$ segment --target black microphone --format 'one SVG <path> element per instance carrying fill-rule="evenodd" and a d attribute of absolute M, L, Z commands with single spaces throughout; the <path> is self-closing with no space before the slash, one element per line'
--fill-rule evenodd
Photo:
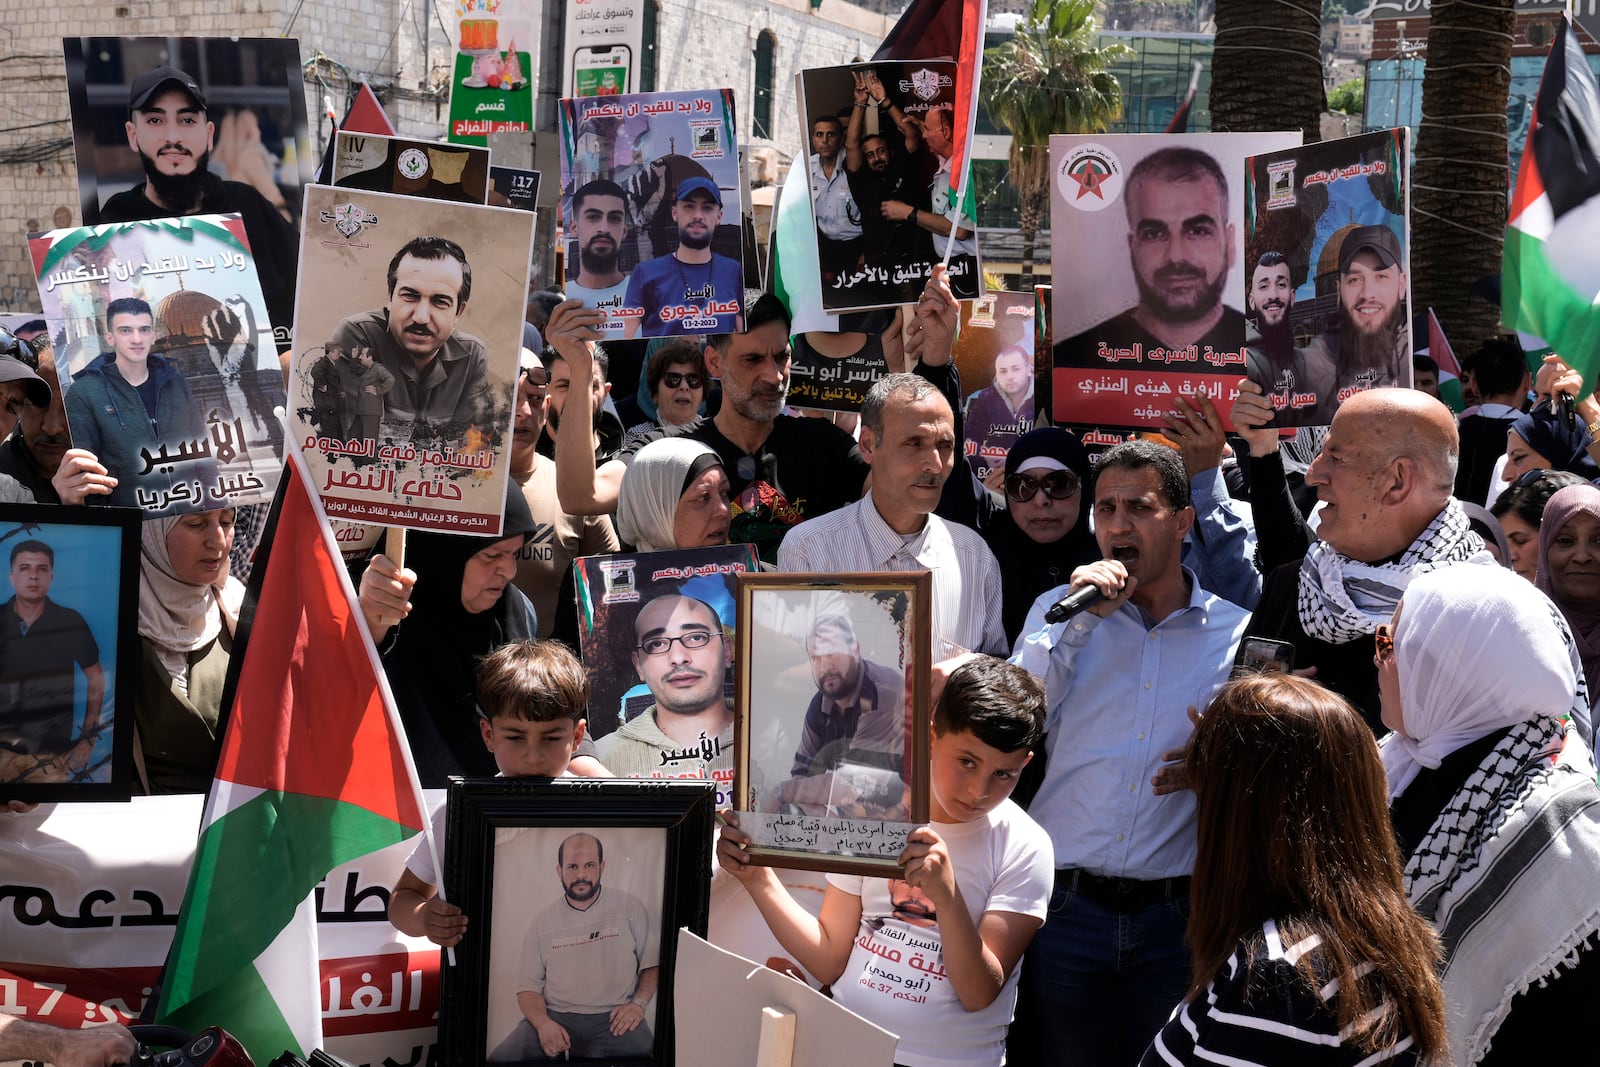
<path fill-rule="evenodd" d="M 1086 585 L 1072 591 L 1049 608 L 1044 617 L 1046 624 L 1055 624 L 1066 620 L 1106 598 L 1099 588 L 1093 585 Z"/>

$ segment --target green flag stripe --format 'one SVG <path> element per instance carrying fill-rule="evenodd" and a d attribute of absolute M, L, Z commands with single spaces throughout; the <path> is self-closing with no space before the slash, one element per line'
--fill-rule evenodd
<path fill-rule="evenodd" d="M 298 1041 L 277 1005 L 270 990 L 254 966 L 245 966 L 225 982 L 162 1018 L 164 1024 L 176 1026 L 193 1035 L 212 1025 L 220 1025 L 241 1042 L 258 1064 L 266 1064 L 289 1049 L 302 1056 L 312 1050 L 299 1049 Z"/>
<path fill-rule="evenodd" d="M 1584 376 L 1583 396 L 1591 394 L 1600 384 L 1600 306 L 1576 292 L 1570 283 L 1553 268 L 1544 255 L 1544 241 L 1508 227 L 1503 254 L 1503 308 L 1507 326 L 1539 336 Z"/>
<path fill-rule="evenodd" d="M 228 981 L 243 968 L 249 967 L 291 920 L 297 907 L 332 868 L 409 837 L 414 831 L 361 807 L 327 798 L 268 791 L 238 807 L 210 825 L 201 835 L 174 941 L 161 1000 L 163 1014 Z"/>

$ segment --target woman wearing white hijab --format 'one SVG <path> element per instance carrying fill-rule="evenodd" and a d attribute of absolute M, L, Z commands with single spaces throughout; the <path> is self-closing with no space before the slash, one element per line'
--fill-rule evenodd
<path fill-rule="evenodd" d="M 1572 637 L 1552 602 L 1504 568 L 1453 566 L 1416 576 L 1407 587 L 1391 623 L 1378 627 L 1376 656 L 1383 722 L 1396 732 L 1381 745 L 1409 901 L 1438 928 L 1447 955 L 1444 974 L 1451 1053 L 1456 1067 L 1493 1063 L 1586 1062 L 1593 1044 L 1584 1024 L 1600 1001 L 1600 894 L 1600 794 L 1593 760 L 1577 729 L 1586 729 L 1588 702 Z"/>
<path fill-rule="evenodd" d="M 731 515 L 730 484 L 718 454 L 707 445 L 680 437 L 669 437 L 652 442 L 638 452 L 626 472 L 618 495 L 617 530 L 621 541 L 641 553 L 727 544 Z"/>
<path fill-rule="evenodd" d="M 145 521 L 141 533 L 139 630 L 141 658 L 134 710 L 138 729 L 140 778 L 151 793 L 204 791 L 211 785 L 216 757 L 216 731 L 234 630 L 245 589 L 229 572 L 229 555 L 234 533 L 234 509 L 227 509 Z"/>

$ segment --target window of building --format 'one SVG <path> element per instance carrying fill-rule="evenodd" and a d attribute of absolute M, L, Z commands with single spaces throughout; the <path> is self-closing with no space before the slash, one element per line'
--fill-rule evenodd
<path fill-rule="evenodd" d="M 755 86 L 752 123 L 752 137 L 771 139 L 775 66 L 776 37 L 767 29 L 759 35 L 755 49 Z"/>

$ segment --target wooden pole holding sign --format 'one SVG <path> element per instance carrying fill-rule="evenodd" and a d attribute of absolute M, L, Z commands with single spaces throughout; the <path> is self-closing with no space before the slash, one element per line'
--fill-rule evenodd
<path fill-rule="evenodd" d="M 395 565 L 399 569 L 403 570 L 405 566 L 404 561 L 407 529 L 400 527 L 388 527 L 386 533 L 384 553 Z"/>
<path fill-rule="evenodd" d="M 763 1007 L 755 1067 L 792 1067 L 797 1017 L 793 1011 Z"/>

